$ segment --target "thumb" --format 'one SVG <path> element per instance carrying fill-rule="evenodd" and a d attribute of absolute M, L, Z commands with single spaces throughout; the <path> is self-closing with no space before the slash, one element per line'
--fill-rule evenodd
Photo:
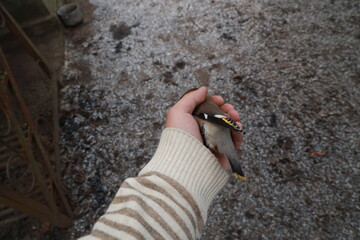
<path fill-rule="evenodd" d="M 197 105 L 198 105 L 204 101 L 206 101 L 205 100 L 207 93 L 207 87 L 200 87 L 200 88 L 196 90 L 186 94 L 173 106 L 178 109 L 191 114 L 193 112 Z"/>

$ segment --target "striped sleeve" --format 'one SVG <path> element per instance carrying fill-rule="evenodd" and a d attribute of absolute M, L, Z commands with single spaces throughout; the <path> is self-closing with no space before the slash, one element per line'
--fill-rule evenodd
<path fill-rule="evenodd" d="M 207 215 L 207 211 L 213 199 L 228 179 L 228 175 L 221 167 L 214 155 L 201 143 L 189 134 L 178 129 L 167 128 L 163 131 L 158 148 L 154 156 L 137 177 L 127 179 L 121 186 L 105 214 L 96 223 L 90 235 L 81 238 L 82 240 L 99 239 L 152 239 L 156 240 L 179 239 L 198 239 L 203 231 Z"/>

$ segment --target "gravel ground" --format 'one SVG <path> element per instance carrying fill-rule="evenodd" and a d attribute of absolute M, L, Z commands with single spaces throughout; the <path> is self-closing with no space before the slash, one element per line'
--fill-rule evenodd
<path fill-rule="evenodd" d="M 247 133 L 239 154 L 249 182 L 244 183 L 231 179 L 214 201 L 202 239 L 360 239 L 360 48 L 360 2 L 352 0 L 287 1 L 273 0 L 229 0 L 225 1 L 205 0 L 160 0 L 156 1 L 134 0 L 80 0 L 86 19 L 81 26 L 66 31 L 66 48 L 61 97 L 62 154 L 64 163 L 65 184 L 70 190 L 71 201 L 75 211 L 75 226 L 67 231 L 70 240 L 89 232 L 97 218 L 103 214 L 123 180 L 136 175 L 154 155 L 163 126 L 165 113 L 188 88 L 207 85 L 211 93 L 221 95 L 239 111 Z"/>

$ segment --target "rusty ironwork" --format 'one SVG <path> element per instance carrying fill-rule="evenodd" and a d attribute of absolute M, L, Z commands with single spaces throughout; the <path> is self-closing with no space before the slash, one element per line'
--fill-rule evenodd
<path fill-rule="evenodd" d="M 14 214 L 9 208 L 15 209 L 23 213 L 51 223 L 60 227 L 69 227 L 72 223 L 72 211 L 65 195 L 60 176 L 60 164 L 59 141 L 57 83 L 49 66 L 36 48 L 2 4 L 0 3 L 1 24 L 8 28 L 11 34 L 20 42 L 23 47 L 50 81 L 51 85 L 48 90 L 52 92 L 52 120 L 39 116 L 32 116 L 3 51 L 0 46 L 0 223 L 7 223 L 24 218 L 23 214 Z"/>

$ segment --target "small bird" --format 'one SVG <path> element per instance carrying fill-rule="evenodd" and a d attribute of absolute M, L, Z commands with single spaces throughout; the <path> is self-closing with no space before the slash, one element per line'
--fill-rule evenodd
<path fill-rule="evenodd" d="M 241 134 L 245 134 L 245 132 L 211 99 L 211 97 L 207 96 L 205 101 L 196 107 L 193 113 L 193 115 L 198 123 L 200 128 L 201 133 L 205 144 L 211 151 L 225 155 L 228 159 L 230 164 L 233 175 L 237 178 L 244 182 L 247 180 L 243 172 L 237 157 L 236 151 L 233 143 L 231 134 L 231 130 L 235 131 Z M 197 89 L 191 89 L 184 94 L 193 91 Z"/>

